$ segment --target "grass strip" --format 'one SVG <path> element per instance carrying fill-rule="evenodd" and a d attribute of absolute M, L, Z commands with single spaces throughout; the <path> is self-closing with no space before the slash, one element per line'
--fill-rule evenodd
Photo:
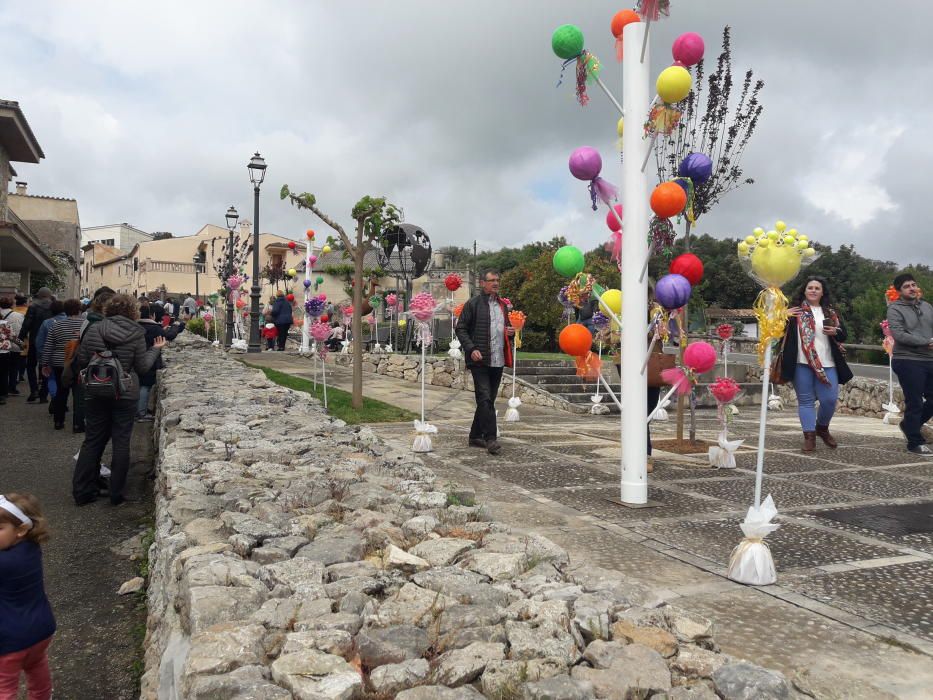
<path fill-rule="evenodd" d="M 380 423 L 391 422 L 410 422 L 419 417 L 414 412 L 363 396 L 363 408 L 359 410 L 352 408 L 352 394 L 328 385 L 328 413 L 334 417 L 342 419 L 348 424 Z M 305 392 L 323 401 L 323 388 L 320 381 L 315 389 L 313 381 L 276 370 L 244 362 L 248 366 L 261 369 L 267 378 L 279 385 L 295 390 Z"/>

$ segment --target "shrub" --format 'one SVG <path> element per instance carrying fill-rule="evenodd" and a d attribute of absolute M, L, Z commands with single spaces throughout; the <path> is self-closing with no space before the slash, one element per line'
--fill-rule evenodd
<path fill-rule="evenodd" d="M 521 336 L 522 346 L 519 352 L 525 351 L 528 352 L 549 352 L 555 350 L 555 345 L 553 341 L 546 332 L 530 330 L 526 328 L 522 330 Z"/>
<path fill-rule="evenodd" d="M 186 322 L 186 331 L 199 335 L 206 338 L 208 337 L 208 331 L 205 323 L 202 318 L 193 318 Z"/>

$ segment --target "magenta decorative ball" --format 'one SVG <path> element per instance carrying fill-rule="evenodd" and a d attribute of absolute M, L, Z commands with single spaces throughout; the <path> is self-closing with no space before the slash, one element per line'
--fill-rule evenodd
<path fill-rule="evenodd" d="M 679 36 L 674 42 L 672 46 L 672 53 L 674 60 L 680 62 L 686 67 L 692 66 L 699 62 L 704 56 L 705 48 L 704 40 L 699 34 L 692 32 L 688 32 Z"/>
<path fill-rule="evenodd" d="M 686 305 L 690 298 L 692 291 L 692 287 L 687 278 L 680 274 L 673 273 L 664 276 L 659 279 L 655 286 L 655 298 L 662 307 L 669 310 L 678 309 Z"/>
<path fill-rule="evenodd" d="M 693 371 L 698 374 L 702 374 L 712 369 L 716 363 L 717 357 L 716 351 L 710 343 L 699 341 L 688 345 L 684 352 L 684 364 Z"/>
<path fill-rule="evenodd" d="M 585 146 L 575 149 L 572 153 L 569 160 L 569 168 L 571 173 L 575 178 L 586 181 L 590 181 L 596 178 L 601 173 L 602 163 L 601 157 L 598 151 L 591 147 Z"/>

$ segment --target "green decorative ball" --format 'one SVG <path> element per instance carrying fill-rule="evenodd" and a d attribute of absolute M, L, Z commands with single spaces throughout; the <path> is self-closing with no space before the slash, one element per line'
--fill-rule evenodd
<path fill-rule="evenodd" d="M 571 278 L 583 271 L 584 265 L 584 256 L 581 250 L 574 246 L 563 246 L 556 251 L 553 258 L 553 267 L 558 274 L 564 277 Z"/>
<path fill-rule="evenodd" d="M 582 31 L 577 26 L 570 24 L 566 24 L 557 28 L 552 35 L 552 49 L 558 57 L 565 60 L 573 58 L 577 56 L 583 51 L 584 45 L 584 39 Z"/>

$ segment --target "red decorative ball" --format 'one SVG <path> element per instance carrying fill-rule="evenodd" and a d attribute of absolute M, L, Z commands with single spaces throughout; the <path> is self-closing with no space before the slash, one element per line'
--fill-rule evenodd
<path fill-rule="evenodd" d="M 702 280 L 704 271 L 704 265 L 699 257 L 691 253 L 685 253 L 678 256 L 671 261 L 669 268 L 669 273 L 679 274 L 687 278 L 691 285 L 695 286 Z"/>
<path fill-rule="evenodd" d="M 591 349 L 593 341 L 592 333 L 583 325 L 574 323 L 569 325 L 560 332 L 559 337 L 559 345 L 562 351 L 569 355 L 576 357 L 581 357 L 586 355 Z"/>
<path fill-rule="evenodd" d="M 295 250 L 296 246 L 296 242 L 292 241 L 289 241 L 287 245 L 290 250 Z"/>
<path fill-rule="evenodd" d="M 320 322 L 321 322 L 325 323 L 329 321 L 329 315 L 327 314 L 323 314 L 320 318 Z"/>
<path fill-rule="evenodd" d="M 445 279 L 445 285 L 448 290 L 452 292 L 458 290 L 462 285 L 462 278 L 457 274 L 452 274 L 448 275 Z"/>
<path fill-rule="evenodd" d="M 609 229 L 614 232 L 620 231 L 622 227 L 618 220 L 623 218 L 623 207 L 621 204 L 617 204 L 613 207 L 618 216 L 618 218 L 611 210 L 606 217 L 606 223 Z"/>
<path fill-rule="evenodd" d="M 294 294 L 290 293 L 286 295 L 286 300 L 289 302 L 294 302 L 295 298 Z"/>

